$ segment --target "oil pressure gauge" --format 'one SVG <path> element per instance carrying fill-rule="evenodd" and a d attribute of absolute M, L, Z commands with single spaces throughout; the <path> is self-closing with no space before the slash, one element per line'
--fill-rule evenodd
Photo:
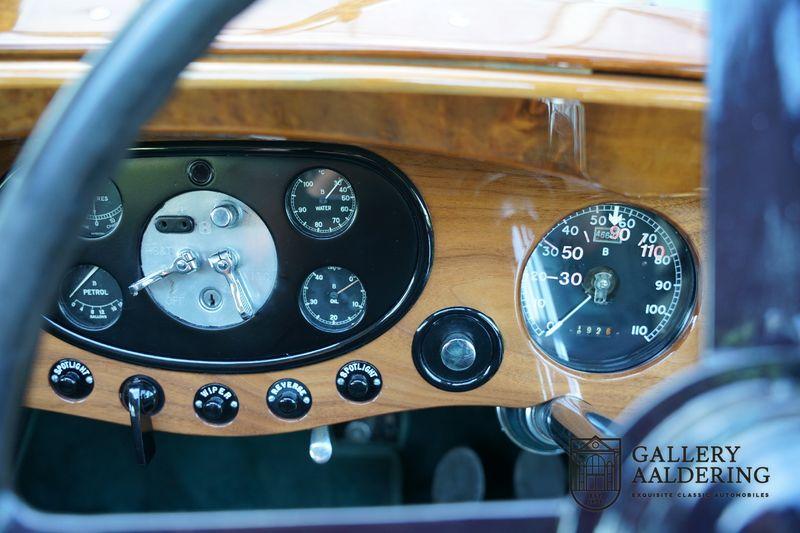
<path fill-rule="evenodd" d="M 659 215 L 640 208 L 621 204 L 600 204 L 572 213 L 553 227 L 536 246 L 525 266 L 520 289 L 520 301 L 526 326 L 535 344 L 548 356 L 564 366 L 587 372 L 617 372 L 639 365 L 661 353 L 679 336 L 691 318 L 695 301 L 696 278 L 693 254 L 687 242 L 677 230 Z"/>
<path fill-rule="evenodd" d="M 59 297 L 59 307 L 62 313 L 73 323 L 82 329 L 95 331 L 105 329 L 113 325 L 119 318 L 122 312 L 123 302 L 123 294 L 118 284 L 112 275 L 98 266 L 90 265 L 79 265 L 68 272 L 61 283 Z"/>
<path fill-rule="evenodd" d="M 301 313 L 308 322 L 319 330 L 332 333 L 339 333 L 353 328 L 361 321 L 365 313 L 367 301 L 367 295 L 361 281 L 355 274 L 348 270 L 337 266 L 329 266 L 315 270 L 307 277 L 302 286 L 300 294 L 300 303 Z"/>

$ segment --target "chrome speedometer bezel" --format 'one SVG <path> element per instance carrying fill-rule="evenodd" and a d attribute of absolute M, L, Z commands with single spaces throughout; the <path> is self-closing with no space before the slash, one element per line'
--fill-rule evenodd
<path fill-rule="evenodd" d="M 675 221 L 652 207 L 612 198 L 604 198 L 600 201 L 589 204 L 565 214 L 548 227 L 530 247 L 521 264 L 516 283 L 516 303 L 520 326 L 526 334 L 532 350 L 544 361 L 564 371 L 575 374 L 624 374 L 654 363 L 673 351 L 687 335 L 698 314 L 700 277 L 697 252 L 691 240 Z M 616 206 L 632 210 L 643 216 L 656 216 L 650 221 L 662 231 L 667 227 L 669 239 L 676 248 L 675 255 L 680 255 L 679 275 L 683 277 L 686 286 L 673 297 L 672 304 L 677 307 L 674 314 L 664 319 L 650 339 L 640 349 L 616 357 L 608 361 L 596 361 L 589 363 L 583 361 L 565 360 L 556 356 L 538 342 L 528 319 L 523 288 L 527 269 L 533 255 L 551 234 L 570 220 L 594 212 L 598 209 Z M 669 328 L 668 332 L 659 338 L 664 328 Z"/>

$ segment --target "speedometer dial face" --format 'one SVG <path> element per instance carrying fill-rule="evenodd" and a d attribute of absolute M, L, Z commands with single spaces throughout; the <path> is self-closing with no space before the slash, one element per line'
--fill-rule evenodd
<path fill-rule="evenodd" d="M 120 223 L 123 212 L 122 200 L 118 188 L 111 180 L 106 179 L 92 198 L 92 202 L 81 227 L 80 236 L 89 239 L 97 239 L 111 234 Z"/>
<path fill-rule="evenodd" d="M 315 238 L 332 238 L 344 233 L 353 223 L 357 210 L 357 198 L 349 181 L 336 171 L 325 168 L 316 168 L 304 172 L 293 181 L 286 195 L 286 212 L 295 228 L 302 233 Z"/>
<path fill-rule="evenodd" d="M 327 266 L 314 271 L 307 277 L 302 286 L 300 294 L 300 301 L 301 313 L 308 322 L 319 330 L 334 333 L 346 331 L 356 326 L 364 317 L 367 301 L 367 294 L 360 279 L 355 274 L 348 270 L 337 266 Z"/>
<path fill-rule="evenodd" d="M 622 204 L 600 204 L 573 213 L 554 226 L 537 245 L 527 262 L 522 278 L 520 299 L 525 323 L 534 342 L 543 352 L 557 362 L 573 369 L 589 372 L 617 372 L 642 364 L 665 350 L 680 334 L 689 321 L 694 307 L 696 284 L 695 266 L 691 249 L 679 232 L 660 216 L 643 209 Z"/>

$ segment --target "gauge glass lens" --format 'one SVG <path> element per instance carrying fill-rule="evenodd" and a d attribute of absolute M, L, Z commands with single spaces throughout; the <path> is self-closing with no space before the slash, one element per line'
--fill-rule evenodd
<path fill-rule="evenodd" d="M 348 330 L 356 326 L 363 318 L 366 310 L 367 298 L 366 292 L 359 278 L 349 270 L 335 266 L 329 266 L 315 270 L 307 277 L 302 286 L 300 294 L 300 303 L 301 313 L 308 322 L 316 328 L 322 331 L 336 333 Z"/>
<path fill-rule="evenodd" d="M 122 200 L 118 188 L 111 180 L 106 179 L 93 197 L 92 202 L 82 224 L 80 233 L 81 237 L 88 239 L 98 239 L 111 234 L 120 223 L 123 212 Z"/>
<path fill-rule="evenodd" d="M 293 181 L 287 193 L 286 202 L 286 211 L 293 225 L 302 233 L 317 238 L 332 238 L 345 232 L 353 223 L 357 210 L 357 198 L 349 181 L 342 175 L 330 169 L 316 168 L 304 172 Z"/>
<path fill-rule="evenodd" d="M 615 372 L 628 369 L 643 363 L 662 352 L 680 335 L 692 316 L 696 289 L 695 265 L 690 247 L 677 230 L 661 217 L 649 211 L 622 204 L 601 204 L 573 213 L 554 226 L 537 245 L 526 264 L 521 285 L 520 301 L 525 322 L 533 341 L 548 356 L 567 367 L 588 372 Z"/>
<path fill-rule="evenodd" d="M 64 278 L 60 286 L 59 307 L 61 311 L 72 323 L 83 329 L 96 331 L 105 329 L 113 325 L 119 318 L 122 312 L 123 300 L 123 294 L 118 284 L 111 274 L 97 266 L 91 265 L 81 265 L 70 270 Z"/>

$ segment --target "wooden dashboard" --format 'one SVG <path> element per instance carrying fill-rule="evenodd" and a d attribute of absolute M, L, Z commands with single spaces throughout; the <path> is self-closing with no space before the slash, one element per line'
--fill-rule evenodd
<path fill-rule="evenodd" d="M 245 18 L 219 41 L 215 54 L 187 69 L 170 101 L 147 126 L 143 139 L 288 139 L 350 143 L 374 151 L 399 167 L 419 190 L 431 214 L 435 241 L 433 269 L 422 295 L 402 319 L 379 338 L 343 357 L 285 371 L 220 375 L 153 369 L 94 355 L 43 332 L 25 403 L 31 407 L 125 424 L 129 417 L 118 396 L 121 383 L 132 374 L 147 374 L 162 385 L 167 402 L 152 422 L 156 430 L 205 435 L 252 435 L 286 432 L 397 411 L 439 406 L 468 405 L 527 407 L 564 394 L 579 395 L 606 416 L 616 417 L 647 390 L 697 361 L 703 318 L 701 293 L 692 322 L 675 345 L 646 365 L 622 373 L 589 375 L 554 364 L 533 345 L 521 317 L 518 289 L 525 260 L 542 235 L 567 214 L 594 203 L 621 201 L 660 212 L 686 235 L 697 255 L 702 290 L 703 260 L 702 113 L 707 101 L 700 77 L 703 53 L 677 58 L 643 50 L 628 55 L 573 46 L 552 54 L 581 68 L 542 70 L 540 58 L 495 49 L 489 62 L 478 66 L 463 62 L 486 57 L 468 52 L 433 52 L 386 50 L 368 43 L 355 51 L 339 48 L 336 62 L 283 40 L 279 31 L 252 36 L 242 29 L 255 20 Z M 71 56 L 104 41 L 101 36 L 57 34 L 38 40 L 30 10 L 21 16 L 3 13 L 9 22 L 0 39 L 5 54 L 0 67 L 0 159 L 6 168 L 57 88 L 78 78 L 87 67 Z M 422 379 L 410 356 L 415 329 L 433 312 L 451 306 L 473 307 L 493 318 L 502 334 L 506 348 L 500 369 L 485 385 L 467 392 L 444 392 Z M 380 396 L 360 405 L 343 399 L 336 390 L 335 375 L 341 364 L 354 359 L 367 360 L 381 371 L 384 383 Z M 297 378 L 311 389 L 315 402 L 309 414 L 297 421 L 278 420 L 266 407 L 264 394 L 276 378 Z M 222 427 L 205 424 L 193 411 L 193 399 L 200 386 L 218 381 L 236 390 L 241 407 L 235 421 Z M 55 395 L 48 381 L 51 364 L 67 356 L 88 365 L 95 377 L 94 392 L 82 402 L 68 402 Z M 343 25 L 343 9 L 390 9 L 379 2 L 343 2 L 336 12 L 303 18 L 314 38 L 342 39 L 340 33 L 320 33 L 329 17 Z M 702 20 L 672 12 L 661 32 L 675 25 L 702 44 Z M 496 61 L 513 56 L 524 68 L 505 68 Z M 658 25 L 663 21 L 645 9 L 632 12 Z M 43 2 L 27 2 L 27 9 L 44 9 Z M 398 63 L 398 59 L 415 55 L 416 64 Z M 246 59 L 228 56 L 232 49 L 250 56 Z M 663 79 L 642 74 L 667 74 Z"/>

